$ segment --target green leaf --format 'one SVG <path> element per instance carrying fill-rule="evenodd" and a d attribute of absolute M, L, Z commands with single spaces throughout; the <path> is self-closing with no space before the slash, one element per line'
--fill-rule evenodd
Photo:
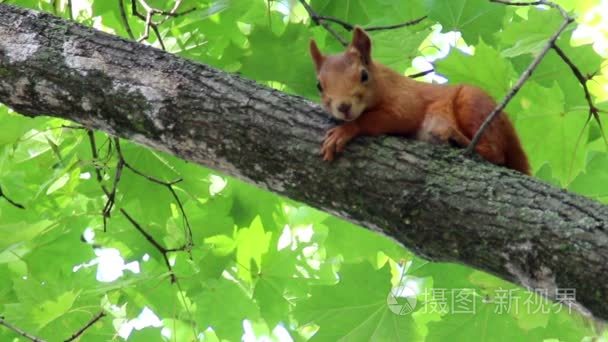
<path fill-rule="evenodd" d="M 70 178 L 68 174 L 64 174 L 61 176 L 52 183 L 51 184 L 48 188 L 46 192 L 47 195 L 51 194 L 56 191 L 60 189 L 64 186 L 66 185 Z"/>
<path fill-rule="evenodd" d="M 249 228 L 243 228 L 238 231 L 237 238 L 237 249 L 236 258 L 238 265 L 238 273 L 240 278 L 246 281 L 250 282 L 254 268 L 258 270 L 261 268 L 262 260 L 262 256 L 268 251 L 270 238 L 272 234 L 269 232 L 265 232 L 259 217 L 256 217 L 251 224 Z"/>
<path fill-rule="evenodd" d="M 505 12 L 505 6 L 501 4 L 494 4 L 484 0 L 452 0 L 448 1 L 440 0 L 424 0 L 423 2 L 428 12 L 429 18 L 438 21 L 442 26 L 442 32 L 457 31 L 461 32 L 463 37 L 468 44 L 475 44 L 481 39 L 488 42 L 493 42 L 493 35 L 500 30 Z"/>
<path fill-rule="evenodd" d="M 405 22 L 416 19 L 426 14 L 422 5 L 419 1 L 415 1 L 406 3 L 398 1 L 386 0 L 369 1 L 361 0 L 347 0 L 343 2 L 328 0 L 312 0 L 310 3 L 317 13 L 324 15 L 333 16 L 348 22 L 362 26 L 391 25 Z"/>
<path fill-rule="evenodd" d="M 463 83 L 478 86 L 486 91 L 497 100 L 505 96 L 511 86 L 511 80 L 515 75 L 511 63 L 507 60 L 500 56 L 499 52 L 482 41 L 476 46 L 473 57 L 458 50 L 453 50 L 447 57 L 436 62 L 436 66 L 437 72 L 447 77 L 450 83 Z M 480 67 L 480 65 L 491 65 L 491 67 Z"/>
<path fill-rule="evenodd" d="M 552 176 L 560 180 L 561 184 L 567 184 L 583 168 L 585 156 L 583 151 L 586 144 L 584 137 L 588 128 L 584 112 L 566 111 L 564 107 L 564 95 L 556 82 L 551 88 L 541 87 L 532 82 L 528 82 L 513 101 L 522 107 L 516 118 L 515 125 L 530 160 L 533 170 L 538 170 L 545 162 L 551 166 Z"/>
<path fill-rule="evenodd" d="M 401 73 L 402 73 L 410 66 L 413 59 L 419 55 L 419 48 L 421 44 L 427 37 L 431 31 L 430 27 L 424 30 L 412 31 L 406 27 L 398 30 L 386 30 L 371 34 L 371 38 L 373 42 L 372 54 L 374 59 Z"/>
<path fill-rule="evenodd" d="M 5 304 L 5 309 L 4 316 L 7 321 L 14 322 L 14 324 L 31 331 L 38 331 L 46 326 L 55 320 L 59 319 L 69 311 L 77 298 L 78 294 L 72 291 L 60 292 L 56 286 L 50 283 L 32 278 L 30 279 L 23 279 L 13 285 L 20 303 Z"/>
<path fill-rule="evenodd" d="M 314 324 L 319 326 L 319 330 L 314 336 L 313 340 L 318 341 L 355 340 L 384 340 L 407 341 L 419 338 L 415 323 L 410 315 L 397 315 L 390 310 L 387 301 L 391 288 L 389 267 L 385 267 L 379 270 L 375 270 L 366 262 L 356 264 L 345 264 L 340 271 L 340 279 L 337 285 L 329 286 L 313 286 L 310 298 L 299 303 L 296 308 L 295 314 L 300 324 Z"/>
<path fill-rule="evenodd" d="M 237 246 L 236 241 L 229 237 L 225 235 L 217 235 L 204 239 L 204 243 L 210 245 L 215 255 L 221 256 L 225 256 L 230 254 L 234 251 Z"/>
<path fill-rule="evenodd" d="M 518 16 L 514 17 L 513 22 L 508 25 L 503 32 L 498 35 L 504 48 L 501 53 L 502 57 L 510 58 L 524 54 L 531 54 L 536 55 L 547 43 L 549 39 L 563 22 L 563 18 L 558 11 L 541 9 L 535 8 L 531 8 L 528 12 L 528 18 L 524 19 Z"/>
<path fill-rule="evenodd" d="M 608 202 L 608 173 L 605 171 L 608 170 L 608 153 L 596 153 L 598 152 L 590 154 L 588 162 L 586 166 L 585 171 L 577 176 L 568 187 L 569 190 L 576 192 L 580 194 L 594 198 L 605 203 Z"/>
<path fill-rule="evenodd" d="M 222 280 L 208 282 L 200 295 L 193 298 L 197 308 L 194 318 L 202 331 L 211 326 L 219 338 L 232 340 L 240 340 L 243 331 L 242 324 L 244 319 L 255 320 L 259 319 L 259 309 L 248 294 L 237 284 L 229 280 L 221 279 Z"/>

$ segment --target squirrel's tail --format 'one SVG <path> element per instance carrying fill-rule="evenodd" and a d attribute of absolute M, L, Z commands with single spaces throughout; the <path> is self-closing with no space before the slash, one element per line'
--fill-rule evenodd
<path fill-rule="evenodd" d="M 509 129 L 507 129 L 507 136 L 508 140 L 506 152 L 505 166 L 523 173 L 529 176 L 531 172 L 527 157 L 513 126 L 509 122 Z"/>

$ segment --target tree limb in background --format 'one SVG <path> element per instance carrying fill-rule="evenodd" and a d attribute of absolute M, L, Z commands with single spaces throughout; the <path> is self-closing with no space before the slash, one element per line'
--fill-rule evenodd
<path fill-rule="evenodd" d="M 70 119 L 90 128 L 98 129 L 226 173 L 250 183 L 333 214 L 393 238 L 420 255 L 435 260 L 460 262 L 492 273 L 526 287 L 541 290 L 555 299 L 557 289 L 576 289 L 576 299 L 598 318 L 608 319 L 608 206 L 483 161 L 464 158 L 458 150 L 395 137 L 359 138 L 347 147 L 347 154 L 331 164 L 324 163 L 317 153 L 324 134 L 331 124 L 319 105 L 202 64 L 189 61 L 148 46 L 132 42 L 45 14 L 0 4 L 0 68 L 4 71 L 0 83 L 0 101 L 22 114 L 30 116 L 49 115 Z"/>

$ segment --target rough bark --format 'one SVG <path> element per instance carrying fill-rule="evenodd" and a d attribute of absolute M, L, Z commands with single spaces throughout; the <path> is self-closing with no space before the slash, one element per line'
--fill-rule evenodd
<path fill-rule="evenodd" d="M 356 139 L 337 162 L 325 164 L 318 154 L 323 135 L 330 124 L 320 107 L 300 97 L 291 96 L 210 67 L 188 61 L 150 47 L 131 42 L 44 14 L 0 4 L 0 101 L 27 116 L 50 115 L 69 119 L 181 157 L 221 171 L 293 199 L 301 201 L 390 236 L 421 255 L 436 260 L 459 262 L 485 270 L 525 286 L 547 289 L 552 295 L 556 288 L 575 288 L 578 300 L 598 318 L 608 319 L 608 207 L 503 168 L 461 157 L 460 151 L 392 137 Z"/>

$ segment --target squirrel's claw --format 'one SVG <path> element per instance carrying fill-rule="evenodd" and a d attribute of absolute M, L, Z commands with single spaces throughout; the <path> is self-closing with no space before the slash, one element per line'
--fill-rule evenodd
<path fill-rule="evenodd" d="M 337 153 L 341 153 L 344 149 L 347 143 L 352 139 L 354 135 L 351 128 L 344 125 L 333 128 L 327 131 L 325 135 L 324 141 L 321 148 L 321 153 L 323 156 L 323 160 L 328 161 L 332 161 Z"/>

